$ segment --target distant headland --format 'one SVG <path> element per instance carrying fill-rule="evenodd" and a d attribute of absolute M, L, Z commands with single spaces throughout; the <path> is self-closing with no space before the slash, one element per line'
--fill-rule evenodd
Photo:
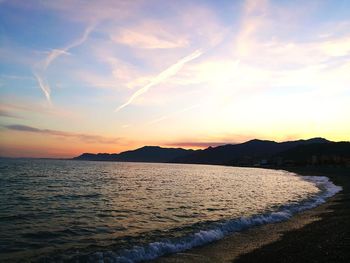
<path fill-rule="evenodd" d="M 209 147 L 203 150 L 188 150 L 180 148 L 164 148 L 157 146 L 146 146 L 133 150 L 118 153 L 100 153 L 96 154 L 90 153 L 84 153 L 79 156 L 73 158 L 73 160 L 98 161 L 146 162 L 177 163 L 200 164 L 232 165 L 235 166 L 293 166 L 316 165 L 350 165 L 350 142 L 335 142 L 322 138 L 311 138 L 313 139 L 281 142 L 254 139 L 240 144 L 228 144 L 215 147 Z"/>

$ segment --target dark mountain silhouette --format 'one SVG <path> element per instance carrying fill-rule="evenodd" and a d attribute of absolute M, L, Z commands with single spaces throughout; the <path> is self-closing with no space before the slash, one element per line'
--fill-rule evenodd
<path fill-rule="evenodd" d="M 90 153 L 84 153 L 79 156 L 73 158 L 73 160 L 80 160 L 97 161 L 117 161 L 118 159 L 118 154 L 100 153 L 96 154 Z"/>
<path fill-rule="evenodd" d="M 146 146 L 135 150 L 127 151 L 117 154 L 100 153 L 96 154 L 86 153 L 72 159 L 76 160 L 103 161 L 147 162 L 160 162 L 183 163 L 206 164 L 212 164 L 248 166 L 259 164 L 273 164 L 282 163 L 286 160 L 296 162 L 298 156 L 306 162 L 306 158 L 310 159 L 318 150 L 327 152 L 327 147 L 334 143 L 322 138 L 312 138 L 314 139 L 282 142 L 280 143 L 272 141 L 255 139 L 239 144 L 230 144 L 214 147 L 210 147 L 204 150 L 187 150 L 180 148 L 164 148 L 157 146 Z M 343 151 L 349 150 L 346 145 Z M 316 145 L 313 147 L 306 147 L 309 145 Z"/>
<path fill-rule="evenodd" d="M 101 153 L 95 154 L 89 153 L 85 153 L 72 159 L 76 160 L 101 161 L 113 161 L 136 162 L 170 162 L 171 160 L 196 152 L 193 150 L 187 150 L 180 148 L 164 148 L 157 146 L 145 146 L 135 150 L 126 151 L 119 154 L 113 153 L 115 154 Z"/>
<path fill-rule="evenodd" d="M 268 159 L 277 154 L 300 145 L 325 143 L 329 143 L 328 140 L 321 138 L 312 138 L 314 139 L 291 141 L 278 143 L 273 141 L 263 140 L 258 140 L 256 139 L 239 144 L 231 144 L 215 147 L 216 148 L 210 147 L 204 150 L 195 152 L 189 155 L 176 158 L 171 162 L 180 163 L 212 164 L 237 165 L 251 165 L 263 159 Z"/>
<path fill-rule="evenodd" d="M 121 161 L 147 162 L 168 162 L 176 158 L 187 155 L 195 151 L 193 150 L 187 150 L 180 148 L 164 148 L 157 146 L 145 146 L 143 147 L 135 150 L 123 152 L 119 154 L 118 159 Z"/>

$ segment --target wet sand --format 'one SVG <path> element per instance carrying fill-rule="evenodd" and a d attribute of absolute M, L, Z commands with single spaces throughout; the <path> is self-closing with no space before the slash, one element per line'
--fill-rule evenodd
<path fill-rule="evenodd" d="M 303 212 L 284 222 L 255 227 L 245 231 L 231 235 L 217 242 L 201 247 L 192 249 L 185 252 L 159 258 L 153 262 L 159 263 L 198 262 L 350 262 L 350 168 L 306 167 L 304 168 L 288 168 L 288 171 L 295 172 L 302 175 L 309 175 L 326 176 L 330 178 L 333 183 L 343 187 L 342 191 L 317 208 Z"/>

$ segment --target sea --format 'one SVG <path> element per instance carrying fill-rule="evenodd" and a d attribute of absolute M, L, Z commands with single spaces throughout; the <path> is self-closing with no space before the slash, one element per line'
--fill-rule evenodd
<path fill-rule="evenodd" d="M 301 176 L 281 170 L 203 165 L 148 163 L 102 162 L 62 160 L 20 159 L 0 159 L 0 262 L 142 262 L 210 243 L 254 226 L 287 220 L 297 213 L 315 207 L 342 189 L 324 177 L 315 177 Z"/>

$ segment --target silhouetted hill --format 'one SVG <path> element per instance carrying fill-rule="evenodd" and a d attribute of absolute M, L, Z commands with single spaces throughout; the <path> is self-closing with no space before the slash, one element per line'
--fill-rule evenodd
<path fill-rule="evenodd" d="M 184 156 L 194 152 L 194 150 L 187 150 L 180 148 L 164 148 L 157 146 L 145 146 L 143 147 L 135 150 L 123 152 L 119 154 L 118 159 L 120 161 L 146 162 L 168 162 L 176 158 Z"/>
<path fill-rule="evenodd" d="M 176 158 L 171 162 L 180 163 L 212 164 L 239 165 L 251 165 L 263 159 L 267 159 L 280 152 L 282 152 L 297 146 L 301 145 L 319 143 L 328 143 L 328 140 L 321 138 L 312 138 L 314 139 L 291 141 L 278 143 L 273 141 L 263 140 L 258 140 L 256 139 L 239 144 L 231 144 L 215 147 L 216 148 L 210 147 L 204 150 L 195 152 L 186 156 Z"/>
<path fill-rule="evenodd" d="M 187 150 L 179 148 L 164 148 L 157 146 L 145 146 L 136 150 L 126 151 L 119 154 L 113 153 L 115 154 L 101 153 L 96 154 L 88 153 L 84 153 L 77 157 L 73 158 L 73 160 L 103 161 L 114 161 L 137 162 L 169 162 L 174 159 L 180 157 L 187 155 L 195 151 L 193 150 Z"/>
<path fill-rule="evenodd" d="M 88 153 L 84 153 L 79 156 L 73 158 L 73 160 L 80 160 L 97 161 L 117 161 L 118 155 L 118 154 L 99 153 L 98 154 Z"/>
<path fill-rule="evenodd" d="M 278 143 L 273 141 L 255 139 L 239 144 L 230 144 L 214 147 L 210 147 L 204 150 L 187 150 L 180 148 L 164 148 L 157 146 L 146 146 L 135 150 L 127 151 L 117 154 L 100 153 L 98 154 L 85 153 L 72 159 L 76 160 L 105 161 L 145 162 L 161 162 L 182 163 L 205 164 L 236 165 L 241 166 L 264 165 L 283 165 L 289 163 L 310 163 L 312 156 L 325 156 L 326 153 L 333 154 L 337 156 L 348 156 L 349 150 L 348 143 L 334 143 L 322 138 L 312 138 L 314 139 L 282 142 Z"/>

